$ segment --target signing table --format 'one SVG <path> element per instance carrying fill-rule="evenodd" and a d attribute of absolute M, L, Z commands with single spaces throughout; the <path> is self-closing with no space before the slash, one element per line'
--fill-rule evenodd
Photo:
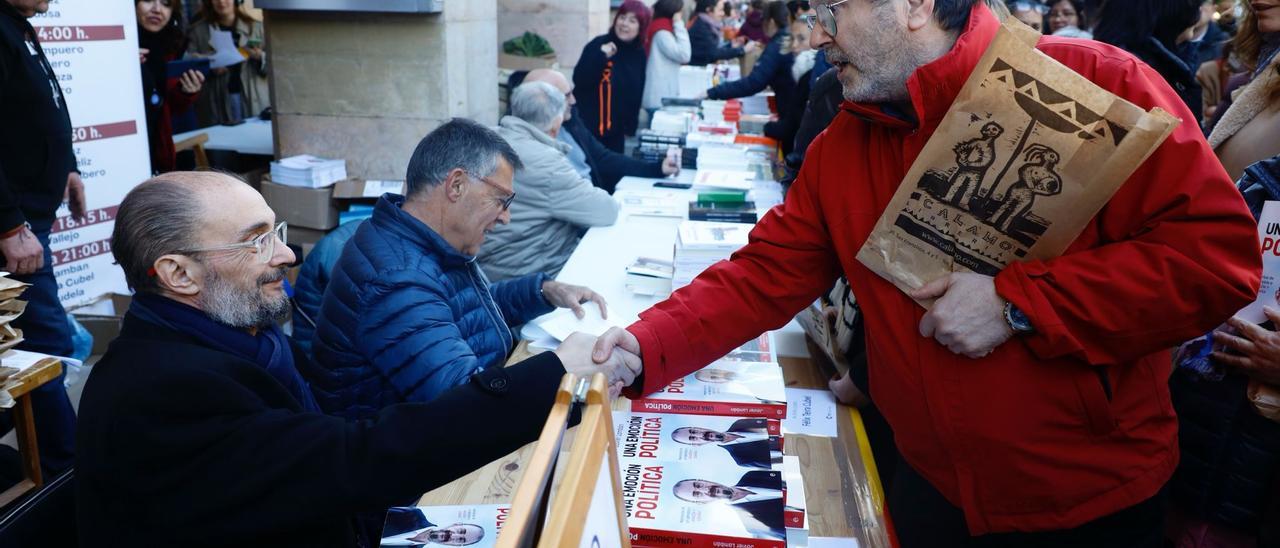
<path fill-rule="evenodd" d="M 62 371 L 62 364 L 57 358 L 26 352 L 11 350 L 0 356 L 0 366 L 16 367 L 20 370 L 0 386 L 14 402 L 11 412 L 22 462 L 23 480 L 0 494 L 0 508 L 29 492 L 43 485 L 38 452 L 33 412 L 30 395 L 35 389 L 58 378 Z"/>
<path fill-rule="evenodd" d="M 833 438 L 787 434 L 784 453 L 800 458 L 806 494 L 809 537 L 855 538 L 859 547 L 890 547 L 882 493 L 861 419 L 855 409 L 841 405 L 837 414 L 837 437 Z M 620 182 L 616 194 L 625 204 L 615 225 L 589 229 L 556 280 L 591 287 L 608 300 L 610 318 L 623 326 L 635 320 L 638 314 L 661 299 L 633 294 L 624 288 L 625 268 L 639 257 L 671 258 L 680 217 L 645 214 L 642 208 L 626 205 L 625 195 L 645 192 L 691 199 L 699 189 L 679 190 L 652 187 L 657 180 L 629 177 Z M 422 496 L 420 506 L 492 504 L 509 502 L 536 444 L 531 444 L 474 472 Z M 809 359 L 803 332 L 794 321 L 777 333 L 779 360 L 787 387 L 825 389 L 828 383 L 824 372 Z M 782 198 L 774 182 L 758 183 L 751 196 L 762 211 Z M 528 346 L 522 343 L 509 364 L 528 357 Z M 630 402 L 622 397 L 613 403 L 616 410 L 630 410 Z M 682 173 L 678 180 L 691 183 L 695 174 L 691 170 Z"/>

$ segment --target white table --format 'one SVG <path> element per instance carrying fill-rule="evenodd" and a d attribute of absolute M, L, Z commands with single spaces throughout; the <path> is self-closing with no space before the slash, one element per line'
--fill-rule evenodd
<path fill-rule="evenodd" d="M 624 206 L 615 225 L 589 229 L 557 277 L 557 281 L 590 287 L 604 297 L 609 305 L 609 319 L 625 326 L 637 320 L 640 313 L 662 300 L 657 297 L 636 295 L 625 288 L 625 269 L 639 257 L 649 257 L 670 260 L 673 254 L 677 228 L 683 218 L 633 215 Z M 802 327 L 793 320 L 777 333 L 780 356 L 809 358 Z M 639 190 L 653 187 L 653 182 L 693 182 L 696 170 L 684 170 L 677 178 L 655 179 L 627 177 L 618 182 L 618 190 Z M 658 191 L 685 194 L 692 200 L 697 192 L 711 189 L 695 188 L 687 190 L 657 188 Z"/>
<path fill-rule="evenodd" d="M 273 125 L 271 121 L 261 120 L 255 117 L 235 126 L 226 126 L 218 125 L 179 134 L 173 136 L 175 144 L 203 133 L 208 135 L 209 139 L 203 147 L 207 150 L 215 150 L 234 151 L 244 154 L 274 156 Z"/>

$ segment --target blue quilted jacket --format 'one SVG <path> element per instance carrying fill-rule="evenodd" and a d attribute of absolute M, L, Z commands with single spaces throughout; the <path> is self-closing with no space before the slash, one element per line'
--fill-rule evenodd
<path fill-rule="evenodd" d="M 371 219 L 360 226 L 335 265 L 322 303 L 313 349 L 317 364 L 304 372 L 321 406 L 328 413 L 349 418 L 366 418 L 389 404 L 410 401 L 429 401 L 467 380 L 472 373 L 504 363 L 515 341 L 511 328 L 554 309 L 541 297 L 542 273 L 490 285 L 473 257 L 458 252 L 437 233 L 401 209 L 404 197 L 387 193 L 379 201 Z"/>

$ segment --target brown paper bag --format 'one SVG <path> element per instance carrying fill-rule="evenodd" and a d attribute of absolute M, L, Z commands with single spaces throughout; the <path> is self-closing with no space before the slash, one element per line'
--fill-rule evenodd
<path fill-rule="evenodd" d="M 1011 262 L 1059 256 L 1125 181 L 1175 128 L 1180 121 L 1159 108 L 1147 112 L 1103 89 L 1029 45 L 1019 26 L 1002 27 L 907 175 L 857 257 L 862 263 L 906 292 L 952 272 L 972 272 L 994 276 Z"/>
<path fill-rule="evenodd" d="M 1268 419 L 1276 422 L 1280 422 L 1280 388 L 1269 385 L 1256 381 L 1251 380 L 1248 387 L 1248 397 L 1257 412 L 1262 416 Z"/>

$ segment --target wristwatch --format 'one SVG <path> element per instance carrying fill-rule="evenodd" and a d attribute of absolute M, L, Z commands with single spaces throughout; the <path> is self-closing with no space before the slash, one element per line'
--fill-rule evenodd
<path fill-rule="evenodd" d="M 1003 309 L 1003 313 L 1004 319 L 1009 327 L 1013 330 L 1015 334 L 1026 334 L 1033 333 L 1035 330 L 1026 314 L 1010 302 L 1006 302 Z"/>

